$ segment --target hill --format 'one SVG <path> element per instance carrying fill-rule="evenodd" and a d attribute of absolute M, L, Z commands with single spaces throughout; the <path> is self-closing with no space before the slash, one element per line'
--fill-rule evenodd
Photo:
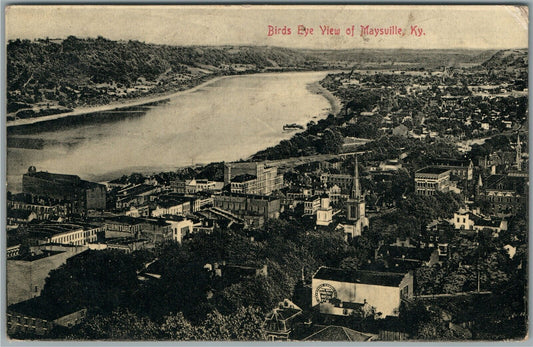
<path fill-rule="evenodd" d="M 527 69 L 528 65 L 528 53 L 527 49 L 514 49 L 512 50 L 501 50 L 497 52 L 484 62 L 482 64 L 485 68 L 496 69 L 506 69 L 510 68 Z"/>
<path fill-rule="evenodd" d="M 285 48 L 267 47 L 183 47 L 149 44 L 136 41 L 113 41 L 100 37 L 93 39 L 82 39 L 71 36 L 64 40 L 11 40 L 7 46 L 7 72 L 8 112 L 18 112 L 16 117 L 43 115 L 53 113 L 62 108 L 72 108 L 81 106 L 105 104 L 121 98 L 136 97 L 145 94 L 163 92 L 167 90 L 186 89 L 203 82 L 207 76 L 215 74 L 232 74 L 244 72 L 257 72 L 266 69 L 312 69 L 316 64 L 318 59 L 297 51 Z"/>

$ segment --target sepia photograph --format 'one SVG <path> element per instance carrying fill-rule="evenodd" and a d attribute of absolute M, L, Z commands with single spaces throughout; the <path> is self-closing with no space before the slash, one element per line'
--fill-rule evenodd
<path fill-rule="evenodd" d="M 5 6 L 5 185 L 4 289 L 3 332 L 9 342 L 48 341 L 134 341 L 435 342 L 523 341 L 528 338 L 528 203 L 529 199 L 528 40 L 529 17 L 528 6 L 484 5 L 17 5 Z"/>

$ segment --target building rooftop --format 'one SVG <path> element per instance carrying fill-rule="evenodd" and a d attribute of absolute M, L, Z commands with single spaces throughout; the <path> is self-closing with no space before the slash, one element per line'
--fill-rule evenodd
<path fill-rule="evenodd" d="M 372 339 L 372 335 L 362 333 L 345 327 L 339 326 L 327 326 L 318 331 L 303 339 L 305 341 L 340 341 L 361 342 L 368 341 Z"/>
<path fill-rule="evenodd" d="M 415 172 L 418 174 L 418 173 L 423 174 L 438 174 L 436 175 L 442 174 L 446 172 L 451 171 L 449 169 L 437 167 L 433 167 L 429 166 L 431 167 L 426 167 L 421 169 Z"/>
<path fill-rule="evenodd" d="M 133 225 L 139 224 L 143 222 L 143 219 L 122 215 L 118 216 L 116 216 L 108 217 L 104 218 L 104 222 L 111 223 L 115 223 Z"/>
<path fill-rule="evenodd" d="M 84 228 L 80 225 L 75 224 L 57 223 L 39 223 L 37 224 L 28 224 L 28 231 L 30 234 L 37 235 L 43 237 L 50 237 L 58 234 L 72 232 L 77 230 L 81 230 Z"/>
<path fill-rule="evenodd" d="M 395 287 L 399 286 L 406 274 L 404 273 L 381 272 L 373 271 L 363 271 L 365 270 L 353 271 L 326 267 L 322 267 L 314 274 L 313 279 L 319 279 L 336 281 L 340 282 L 359 283 L 373 285 Z"/>
<path fill-rule="evenodd" d="M 28 219 L 28 217 L 34 212 L 30 210 L 14 209 L 8 209 L 7 212 L 7 218 L 20 219 Z"/>
<path fill-rule="evenodd" d="M 228 198 L 234 197 L 237 198 L 249 198 L 257 200 L 263 200 L 270 201 L 279 200 L 279 198 L 274 196 L 255 195 L 253 194 L 232 193 L 230 193 L 226 192 L 220 195 L 216 195 L 214 198 L 216 199 L 221 197 Z"/>
<path fill-rule="evenodd" d="M 491 175 L 487 177 L 483 180 L 483 184 L 485 189 L 494 190 L 498 190 L 515 191 L 518 193 L 527 193 L 527 178 L 516 176 L 511 176 L 500 174 L 495 175 Z"/>
<path fill-rule="evenodd" d="M 448 166 L 464 167 L 468 167 L 470 165 L 471 161 L 470 159 L 466 159 L 442 158 L 438 158 L 433 161 L 435 165 Z"/>
<path fill-rule="evenodd" d="M 47 299 L 44 297 L 40 296 L 11 305 L 7 307 L 7 311 L 25 315 L 30 317 L 39 318 L 51 321 L 75 312 L 80 309 L 70 307 L 66 304 L 49 301 L 52 299 Z"/>
<path fill-rule="evenodd" d="M 257 176 L 248 174 L 243 174 L 241 175 L 236 176 L 230 181 L 233 183 L 241 183 L 251 181 L 257 179 Z"/>
<path fill-rule="evenodd" d="M 407 260 L 428 261 L 430 260 L 431 256 L 435 249 L 429 248 L 421 248 L 407 247 L 391 246 L 387 246 L 384 250 L 385 253 L 394 258 L 401 258 Z"/>

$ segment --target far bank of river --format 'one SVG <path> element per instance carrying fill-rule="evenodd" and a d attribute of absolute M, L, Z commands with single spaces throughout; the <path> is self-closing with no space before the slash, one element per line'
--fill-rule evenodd
<path fill-rule="evenodd" d="M 28 125 L 55 120 L 71 117 L 90 114 L 96 114 L 100 112 L 119 110 L 132 107 L 150 104 L 166 100 L 181 95 L 194 92 L 204 87 L 223 79 L 238 76 L 263 75 L 282 74 L 289 74 L 295 72 L 282 72 L 276 73 L 271 72 L 267 73 L 254 73 L 238 75 L 216 76 L 209 76 L 207 80 L 189 89 L 177 91 L 170 91 L 165 93 L 149 96 L 144 96 L 129 100 L 116 101 L 108 104 L 90 107 L 82 107 L 74 109 L 73 111 L 46 116 L 22 119 L 6 122 L 7 128 Z M 339 109 L 339 100 L 326 89 L 321 86 L 317 82 L 310 85 L 310 90 L 314 93 L 323 95 L 330 103 L 332 108 L 332 112 L 337 113 Z M 339 71 L 321 71 L 319 72 L 333 73 Z"/>
<path fill-rule="evenodd" d="M 308 87 L 324 78 L 328 71 L 315 72 L 267 73 L 250 75 L 230 76 L 213 79 L 192 89 L 160 97 L 169 100 L 163 104 L 146 107 L 141 111 L 116 110 L 116 106 L 106 105 L 107 115 L 83 117 L 73 117 L 72 121 L 36 127 L 30 126 L 21 134 L 13 135 L 8 130 L 8 140 L 18 137 L 19 143 L 33 143 L 39 145 L 31 146 L 8 147 L 7 160 L 8 189 L 16 191 L 20 188 L 21 176 L 31 166 L 44 171 L 75 174 L 88 180 L 103 181 L 134 172 L 149 173 L 174 170 L 179 167 L 202 163 L 239 160 L 293 136 L 294 132 L 283 132 L 283 125 L 289 123 L 306 124 L 310 121 L 325 117 L 336 110 L 332 99 L 316 94 L 322 87 L 313 92 Z M 134 101 L 138 105 L 157 101 L 159 97 L 150 100 Z M 101 123 L 97 117 L 104 117 L 106 121 Z"/>

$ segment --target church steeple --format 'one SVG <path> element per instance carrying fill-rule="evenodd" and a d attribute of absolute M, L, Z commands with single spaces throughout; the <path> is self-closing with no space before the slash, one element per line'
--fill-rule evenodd
<path fill-rule="evenodd" d="M 354 177 L 354 181 L 351 194 L 351 198 L 356 200 L 360 199 L 361 195 L 358 167 L 358 158 L 356 154 L 355 159 Z"/>
<path fill-rule="evenodd" d="M 516 153 L 516 165 L 518 170 L 521 170 L 522 166 L 521 148 L 521 144 L 519 134 L 517 134 L 517 138 Z"/>

